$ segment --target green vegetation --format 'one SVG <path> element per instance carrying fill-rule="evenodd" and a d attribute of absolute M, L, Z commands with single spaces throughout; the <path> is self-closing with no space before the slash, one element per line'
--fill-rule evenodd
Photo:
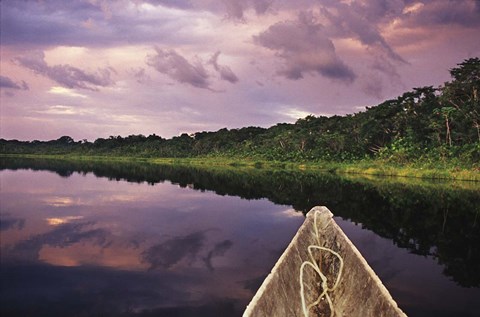
<path fill-rule="evenodd" d="M 308 116 L 292 124 L 281 123 L 269 128 L 251 127 L 229 130 L 225 128 L 214 132 L 198 132 L 190 135 L 184 134 L 167 140 L 154 134 L 147 137 L 142 135 L 112 136 L 106 139 L 100 138 L 91 143 L 86 140 L 76 141 L 67 135 L 51 141 L 34 141 L 0 140 L 0 152 L 4 154 L 63 155 L 78 157 L 102 156 L 110 158 L 121 157 L 182 159 L 199 164 L 198 158 L 219 164 L 250 165 L 257 167 L 299 164 L 306 168 L 322 168 L 343 172 L 439 178 L 450 178 L 480 180 L 480 58 L 470 58 L 449 71 L 453 79 L 438 88 L 430 87 L 415 88 L 395 99 L 388 100 L 363 112 L 344 116 L 320 117 Z"/>

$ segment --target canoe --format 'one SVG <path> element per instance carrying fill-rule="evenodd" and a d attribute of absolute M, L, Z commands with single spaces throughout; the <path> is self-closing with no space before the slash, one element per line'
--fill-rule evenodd
<path fill-rule="evenodd" d="M 399 307 L 381 281 L 360 253 L 333 219 L 333 214 L 325 207 L 315 207 L 307 213 L 306 219 L 257 292 L 245 310 L 243 317 L 249 317 L 296 316 L 300 317 L 331 316 L 368 317 L 366 316 L 385 317 L 407 316 Z"/>

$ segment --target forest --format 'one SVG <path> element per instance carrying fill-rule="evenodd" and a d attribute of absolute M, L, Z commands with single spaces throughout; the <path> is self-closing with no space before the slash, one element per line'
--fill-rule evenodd
<path fill-rule="evenodd" d="M 224 128 L 214 132 L 185 133 L 168 139 L 154 134 L 148 135 L 111 136 L 107 138 L 99 138 L 92 142 L 85 140 L 76 141 L 67 135 L 51 141 L 25 141 L 0 139 L 0 153 L 5 154 L 33 154 L 164 158 L 220 157 L 297 162 L 322 162 L 326 161 L 349 162 L 367 159 L 375 159 L 398 164 L 417 162 L 431 163 L 454 161 L 464 167 L 480 169 L 480 59 L 476 57 L 465 60 L 450 70 L 451 80 L 437 87 L 431 86 L 419 87 L 405 93 L 395 99 L 387 100 L 376 106 L 369 107 L 364 111 L 343 116 L 336 115 L 330 117 L 310 115 L 291 124 L 279 123 L 269 128 L 251 127 L 236 129 Z"/>

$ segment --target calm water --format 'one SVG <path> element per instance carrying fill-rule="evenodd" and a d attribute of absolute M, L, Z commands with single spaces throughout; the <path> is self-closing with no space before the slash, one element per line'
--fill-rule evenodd
<path fill-rule="evenodd" d="M 480 306 L 480 185 L 472 183 L 393 182 L 387 179 L 365 180 L 306 172 L 225 169 L 208 171 L 185 167 L 181 168 L 135 164 L 68 163 L 60 161 L 2 160 L 0 169 L 1 233 L 1 282 L 0 307 L 2 316 L 239 316 L 304 219 L 303 213 L 315 205 L 327 205 L 336 216 L 336 220 L 372 266 L 404 311 L 410 316 L 479 316 Z"/>

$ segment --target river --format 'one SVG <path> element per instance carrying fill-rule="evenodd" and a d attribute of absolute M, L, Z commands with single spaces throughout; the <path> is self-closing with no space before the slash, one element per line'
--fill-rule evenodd
<path fill-rule="evenodd" d="M 480 303 L 480 184 L 469 182 L 446 182 L 391 178 L 371 178 L 306 171 L 226 168 L 151 165 L 143 162 L 133 163 L 70 162 L 58 160 L 2 159 L 0 168 L 1 276 L 0 310 L 2 316 L 239 316 L 257 289 L 304 220 L 304 214 L 314 205 L 325 205 L 334 213 L 335 219 L 379 276 L 401 308 L 410 316 L 478 316 Z"/>

